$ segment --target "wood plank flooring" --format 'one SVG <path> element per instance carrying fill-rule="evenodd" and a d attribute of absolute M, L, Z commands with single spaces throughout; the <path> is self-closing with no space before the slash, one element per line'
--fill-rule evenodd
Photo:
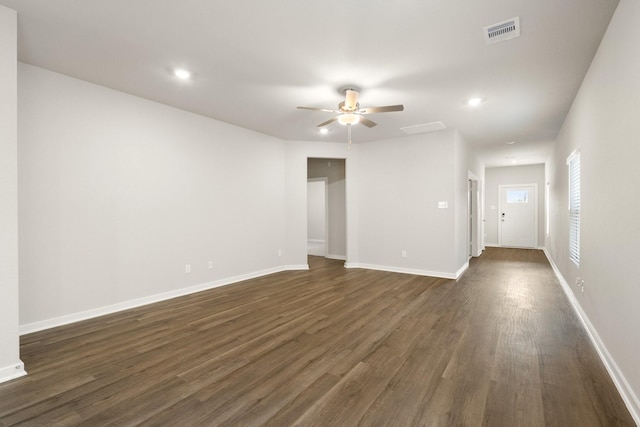
<path fill-rule="evenodd" d="M 21 337 L 21 356 L 30 375 L 0 385 L 0 425 L 167 426 L 553 426 L 631 426 L 635 425 L 541 251 L 489 248 L 458 281 L 383 272 L 342 268 L 342 262 L 310 257 L 311 271 L 281 273 Z"/>

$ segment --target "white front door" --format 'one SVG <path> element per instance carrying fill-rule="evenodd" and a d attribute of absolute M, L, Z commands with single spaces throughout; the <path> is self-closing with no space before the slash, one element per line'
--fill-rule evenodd
<path fill-rule="evenodd" d="M 537 196 L 537 184 L 528 184 L 526 185 L 499 185 L 499 192 L 500 196 L 499 201 L 498 224 L 499 240 L 500 246 L 510 247 L 531 248 L 536 248 L 538 243 L 537 240 L 537 213 L 538 209 Z"/>

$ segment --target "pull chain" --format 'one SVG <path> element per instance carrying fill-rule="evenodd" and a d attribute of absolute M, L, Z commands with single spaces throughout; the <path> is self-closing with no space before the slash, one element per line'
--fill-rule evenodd
<path fill-rule="evenodd" d="M 350 151 L 351 147 L 351 142 L 352 144 L 351 137 L 351 124 L 347 124 L 348 134 L 348 148 Z"/>

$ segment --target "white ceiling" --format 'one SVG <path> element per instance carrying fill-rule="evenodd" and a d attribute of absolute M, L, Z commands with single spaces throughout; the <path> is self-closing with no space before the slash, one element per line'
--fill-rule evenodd
<path fill-rule="evenodd" d="M 346 128 L 334 122 L 328 135 L 320 136 L 315 125 L 332 117 L 331 113 L 295 109 L 299 105 L 335 109 L 342 98 L 337 89 L 349 84 L 361 88 L 360 103 L 364 106 L 404 104 L 405 111 L 367 116 L 378 123 L 377 128 L 353 127 L 353 143 L 405 136 L 400 127 L 441 121 L 450 128 L 457 128 L 489 166 L 510 165 L 514 159 L 520 164 L 544 162 L 616 7 L 617 0 L 315 0 L 239 0 L 235 1 L 197 0 L 0 0 L 2 4 L 19 12 L 19 57 L 21 61 L 288 140 L 346 140 Z M 484 43 L 482 27 L 519 16 L 522 36 L 490 46 Z M 195 73 L 192 81 L 180 82 L 170 72 L 175 67 L 184 67 Z M 475 95 L 486 100 L 476 109 L 466 106 L 466 100 Z"/>

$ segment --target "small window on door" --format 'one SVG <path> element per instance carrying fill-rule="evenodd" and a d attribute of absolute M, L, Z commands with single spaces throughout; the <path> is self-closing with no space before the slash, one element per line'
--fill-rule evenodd
<path fill-rule="evenodd" d="M 507 193 L 507 203 L 511 204 L 520 203 L 528 203 L 529 197 L 529 191 L 525 190 L 508 190 Z"/>

